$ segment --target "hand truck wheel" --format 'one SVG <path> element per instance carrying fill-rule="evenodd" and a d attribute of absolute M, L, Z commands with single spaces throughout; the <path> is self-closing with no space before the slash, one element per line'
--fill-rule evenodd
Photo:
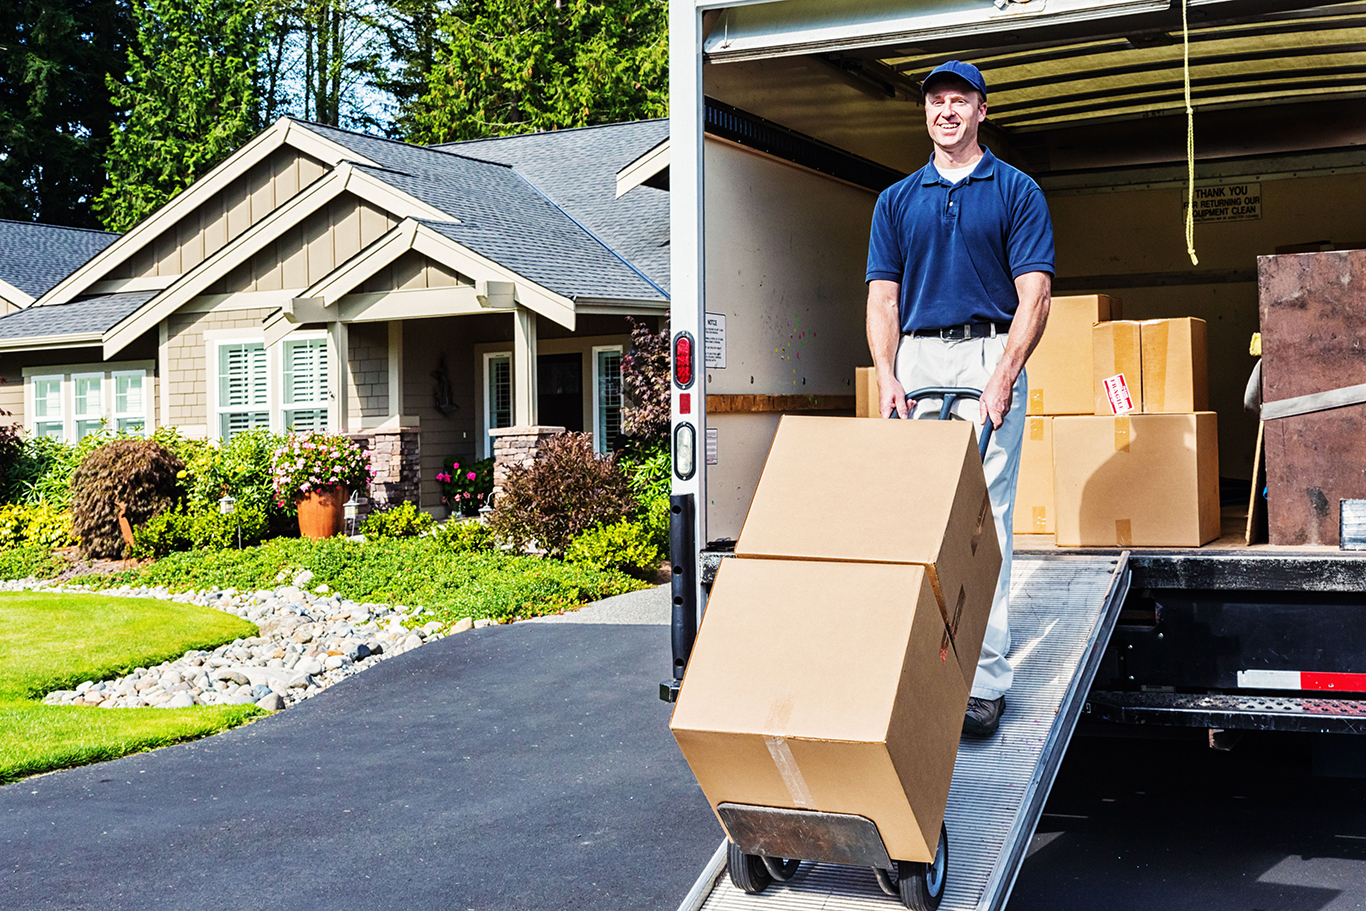
<path fill-rule="evenodd" d="M 904 906 L 912 911 L 936 911 L 942 899 L 947 878 L 948 842 L 946 829 L 942 824 L 933 863 L 895 861 L 896 869 L 892 871 L 878 869 L 874 870 L 879 886 L 886 894 L 900 898 Z"/>
<path fill-rule="evenodd" d="M 783 859 L 744 854 L 738 846 L 732 842 L 727 845 L 727 865 L 729 877 L 734 886 L 749 894 L 761 893 L 772 881 L 787 882 L 795 874 L 800 865 L 800 859 Z"/>

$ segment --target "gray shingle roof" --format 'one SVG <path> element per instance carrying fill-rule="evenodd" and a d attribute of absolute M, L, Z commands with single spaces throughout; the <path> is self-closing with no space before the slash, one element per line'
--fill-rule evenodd
<path fill-rule="evenodd" d="M 435 147 L 450 152 L 498 161 L 512 166 L 576 219 L 667 290 L 669 286 L 669 192 L 641 185 L 617 200 L 615 173 L 668 138 L 668 120 L 647 120 L 567 130 L 542 132 L 448 144 Z"/>
<path fill-rule="evenodd" d="M 306 127 L 376 163 L 380 168 L 356 167 L 460 220 L 460 224 L 427 223 L 438 232 L 564 296 L 657 301 L 667 300 L 668 252 L 667 194 L 647 188 L 638 198 L 635 191 L 615 200 L 615 172 L 655 145 L 667 132 L 666 121 L 645 122 L 480 141 L 443 148 L 413 146 L 311 124 Z"/>
<path fill-rule="evenodd" d="M 0 317 L 0 340 L 27 338 L 44 338 L 104 332 L 116 325 L 157 294 L 154 290 L 101 295 L 58 305 L 33 306 Z"/>
<path fill-rule="evenodd" d="M 0 278 L 35 298 L 39 297 L 117 239 L 119 235 L 107 232 L 34 223 L 0 220 Z"/>

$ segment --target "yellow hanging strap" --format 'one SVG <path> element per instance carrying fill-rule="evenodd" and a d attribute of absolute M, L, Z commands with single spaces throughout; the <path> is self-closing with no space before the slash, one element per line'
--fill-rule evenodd
<path fill-rule="evenodd" d="M 1195 168 L 1193 115 L 1189 53 L 1189 34 L 1187 12 L 1188 0 L 1182 0 L 1183 49 L 1184 91 L 1187 126 L 1188 199 L 1186 208 L 1185 233 L 1187 252 L 1193 265 L 1198 265 L 1199 261 L 1194 246 L 1194 192 Z"/>

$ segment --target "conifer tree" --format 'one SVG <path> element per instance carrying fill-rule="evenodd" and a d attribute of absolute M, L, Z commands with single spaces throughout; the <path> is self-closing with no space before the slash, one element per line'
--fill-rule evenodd
<path fill-rule="evenodd" d="M 433 143 L 666 115 L 667 111 L 667 6 L 662 0 L 465 0 L 442 18 L 443 41 L 422 96 L 400 113 L 400 129 L 411 142 Z"/>
<path fill-rule="evenodd" d="M 255 77 L 259 55 L 255 3 L 232 0 L 140 0 L 133 6 L 136 31 L 129 48 L 127 77 L 122 81 L 109 80 L 115 107 L 126 112 L 126 120 L 114 131 L 107 156 L 108 184 L 95 206 L 108 230 L 126 231 L 244 144 L 259 127 L 256 118 Z"/>

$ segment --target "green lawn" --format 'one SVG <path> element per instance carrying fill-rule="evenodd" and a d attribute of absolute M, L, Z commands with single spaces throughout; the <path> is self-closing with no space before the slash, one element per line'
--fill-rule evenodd
<path fill-rule="evenodd" d="M 188 649 L 208 649 L 256 633 L 255 625 L 228 614 L 207 608 L 150 599 L 118 598 L 95 594 L 25 593 L 0 593 L 0 732 L 0 785 L 36 773 L 103 760 L 220 732 L 262 713 L 256 706 L 199 706 L 183 709 L 117 709 L 43 705 L 40 700 L 50 690 L 75 688 L 81 681 L 105 679 L 181 656 Z"/>

